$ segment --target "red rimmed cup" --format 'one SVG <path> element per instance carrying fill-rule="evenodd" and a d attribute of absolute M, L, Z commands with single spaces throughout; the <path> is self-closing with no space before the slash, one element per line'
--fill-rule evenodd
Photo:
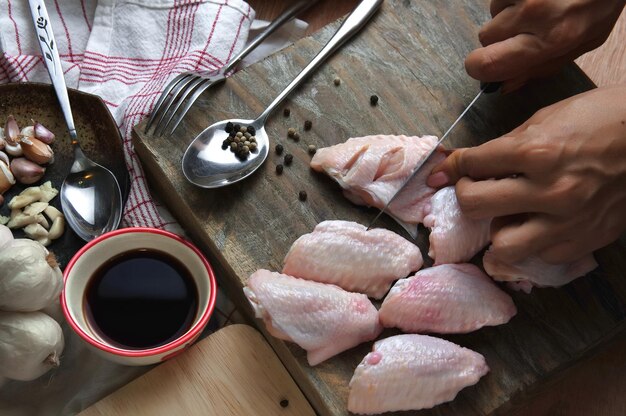
<path fill-rule="evenodd" d="M 179 236 L 162 230 L 150 228 L 126 228 L 107 233 L 91 241 L 75 254 L 64 271 L 64 287 L 61 297 L 61 303 L 64 314 L 72 329 L 98 353 L 105 358 L 115 362 L 127 365 L 147 365 L 156 363 L 172 357 L 180 353 L 197 339 L 207 324 L 214 309 L 217 291 L 215 276 L 209 263 L 196 247 Z M 192 277 L 197 289 L 197 311 L 189 329 L 175 339 L 157 347 L 142 349 L 122 347 L 111 341 L 96 329 L 87 315 L 86 292 L 91 281 L 100 267 L 114 257 L 138 250 L 151 250 L 166 253 L 180 261 Z"/>

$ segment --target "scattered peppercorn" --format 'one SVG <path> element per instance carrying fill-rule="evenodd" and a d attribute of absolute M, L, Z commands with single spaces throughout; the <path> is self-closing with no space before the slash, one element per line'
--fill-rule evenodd
<path fill-rule="evenodd" d="M 300 137 L 299 133 L 295 132 L 294 131 L 293 137 L 292 135 L 293 140 L 297 142 L 298 140 L 299 142 Z"/>
<path fill-rule="evenodd" d="M 308 146 L 308 152 L 312 155 L 314 155 L 316 152 L 317 151 L 316 146 L 311 144 L 311 145 Z"/>
<path fill-rule="evenodd" d="M 300 201 L 306 201 L 307 197 L 307 195 L 306 191 L 300 191 L 299 193 L 299 197 Z"/>
<path fill-rule="evenodd" d="M 307 131 L 311 129 L 312 127 L 312 122 L 310 120 L 306 120 L 304 124 L 304 130 L 308 130 Z"/>
<path fill-rule="evenodd" d="M 285 108 L 283 112 L 283 114 L 285 117 L 289 117 L 290 115 L 290 110 L 289 108 Z"/>
<path fill-rule="evenodd" d="M 376 106 L 379 100 L 379 97 L 376 95 L 371 95 L 370 99 L 370 103 L 372 106 Z"/>
<path fill-rule="evenodd" d="M 339 79 L 338 77 L 333 80 L 335 81 L 333 81 L 335 86 L 339 86 L 341 83 L 340 77 Z"/>
<path fill-rule="evenodd" d="M 284 155 L 284 161 L 285 165 L 290 166 L 293 160 L 293 155 L 288 153 Z"/>
<path fill-rule="evenodd" d="M 284 172 L 283 171 L 284 168 L 282 164 L 278 164 L 277 166 L 276 164 L 276 172 L 279 176 L 280 175 Z"/>
<path fill-rule="evenodd" d="M 231 133 L 233 130 L 234 126 L 232 122 L 228 122 L 226 125 L 225 130 L 227 133 Z"/>
<path fill-rule="evenodd" d="M 286 399 L 284 399 L 280 401 L 280 406 L 284 408 L 288 407 L 289 405 L 289 401 Z"/>
<path fill-rule="evenodd" d="M 277 155 L 281 155 L 282 154 L 284 149 L 282 145 L 281 144 L 277 144 L 275 147 L 275 151 Z"/>
<path fill-rule="evenodd" d="M 296 132 L 294 128 L 289 128 L 287 133 L 288 137 L 294 138 L 293 137 Z"/>

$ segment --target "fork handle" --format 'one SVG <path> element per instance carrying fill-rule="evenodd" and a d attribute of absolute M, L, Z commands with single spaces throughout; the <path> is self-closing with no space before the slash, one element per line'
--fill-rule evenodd
<path fill-rule="evenodd" d="M 40 46 L 42 54 L 42 58 L 46 66 L 54 88 L 72 140 L 72 144 L 77 144 L 77 137 L 67 89 L 55 38 L 50 23 L 50 19 L 45 4 L 43 0 L 29 0 L 30 8 L 37 40 Z"/>
<path fill-rule="evenodd" d="M 267 118 L 280 103 L 314 71 L 318 68 L 321 63 L 325 60 L 344 43 L 361 29 L 370 19 L 381 5 L 384 0 L 362 0 L 360 3 L 344 21 L 336 32 L 317 55 L 311 61 L 278 96 L 257 119 L 264 124 Z"/>
<path fill-rule="evenodd" d="M 319 0 L 301 0 L 291 6 L 275 19 L 245 47 L 242 51 L 229 61 L 224 70 L 225 75 L 232 70 L 253 50 L 269 36 L 284 24 L 302 12 L 303 12 L 309 8 Z"/>

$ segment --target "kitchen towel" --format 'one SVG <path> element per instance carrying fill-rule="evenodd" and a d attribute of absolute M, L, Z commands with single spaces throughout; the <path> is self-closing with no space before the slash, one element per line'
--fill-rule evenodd
<path fill-rule="evenodd" d="M 55 0 L 46 2 L 68 86 L 98 95 L 104 100 L 119 126 L 124 140 L 125 161 L 130 175 L 131 186 L 123 218 L 123 226 L 148 226 L 180 232 L 178 226 L 163 209 L 159 209 L 149 192 L 139 160 L 131 145 L 131 129 L 148 115 L 168 82 L 179 73 L 191 70 L 214 70 L 225 64 L 245 44 L 255 12 L 242 0 Z M 28 0 L 0 0 L 0 83 L 15 82 L 50 82 L 33 29 Z"/>

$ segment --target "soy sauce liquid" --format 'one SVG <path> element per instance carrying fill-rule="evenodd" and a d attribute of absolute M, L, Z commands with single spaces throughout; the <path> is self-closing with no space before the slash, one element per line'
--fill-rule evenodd
<path fill-rule="evenodd" d="M 109 260 L 96 271 L 88 285 L 86 292 L 86 314 L 94 330 L 110 343 L 126 349 L 143 349 L 157 347 L 172 341 L 180 336 L 190 328 L 196 316 L 198 303 L 198 291 L 190 272 L 179 260 L 164 252 L 144 249 L 123 253 Z"/>

